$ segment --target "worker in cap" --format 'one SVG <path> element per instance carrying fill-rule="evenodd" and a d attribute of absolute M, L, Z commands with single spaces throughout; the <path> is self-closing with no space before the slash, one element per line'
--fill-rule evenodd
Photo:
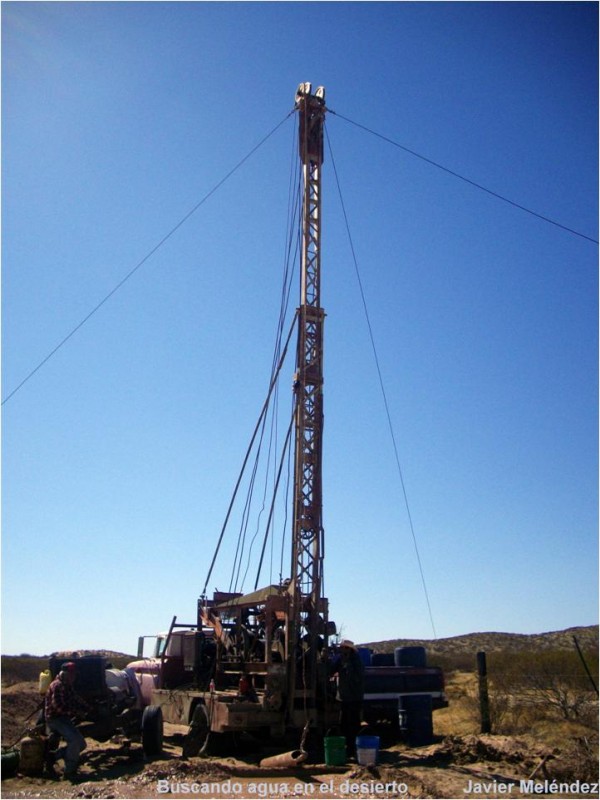
<path fill-rule="evenodd" d="M 339 654 L 333 665 L 333 671 L 337 676 L 337 698 L 340 703 L 340 730 L 346 740 L 347 756 L 356 757 L 356 737 L 360 730 L 364 688 L 364 667 L 355 645 L 351 640 L 343 639 L 339 645 Z"/>
<path fill-rule="evenodd" d="M 76 716 L 83 717 L 88 716 L 92 709 L 75 691 L 74 686 L 76 675 L 76 665 L 73 661 L 63 664 L 59 673 L 50 685 L 46 694 L 44 708 L 47 731 L 48 735 L 55 734 L 66 741 L 66 745 L 58 750 L 56 754 L 56 760 L 64 759 L 64 779 L 73 779 L 77 772 L 80 754 L 86 747 L 85 739 L 75 725 L 72 718 Z"/>

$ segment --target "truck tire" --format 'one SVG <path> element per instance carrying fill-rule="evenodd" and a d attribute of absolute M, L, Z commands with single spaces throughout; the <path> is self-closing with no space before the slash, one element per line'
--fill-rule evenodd
<path fill-rule="evenodd" d="M 151 757 L 158 755 L 162 752 L 163 742 L 163 716 L 161 707 L 150 705 L 145 708 L 142 717 L 142 743 L 144 754 Z"/>
<path fill-rule="evenodd" d="M 426 668 L 426 649 L 422 646 L 406 646 L 397 648 L 394 651 L 394 660 L 395 666 L 402 667 L 411 667 Z"/>
<path fill-rule="evenodd" d="M 207 745 L 210 729 L 207 708 L 202 704 L 198 704 L 194 709 L 188 734 L 185 736 L 182 749 L 182 758 L 196 757 L 202 751 L 203 753 Z"/>

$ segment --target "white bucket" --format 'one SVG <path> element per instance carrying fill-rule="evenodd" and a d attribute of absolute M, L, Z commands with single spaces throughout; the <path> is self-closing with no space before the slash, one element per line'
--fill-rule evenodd
<path fill-rule="evenodd" d="M 364 766 L 371 766 L 377 764 L 377 756 L 378 752 L 377 748 L 361 748 L 357 750 L 357 761 L 359 765 Z"/>
<path fill-rule="evenodd" d="M 377 764 L 380 739 L 378 736 L 360 736 L 356 738 L 356 743 L 357 761 L 360 766 L 371 766 Z"/>

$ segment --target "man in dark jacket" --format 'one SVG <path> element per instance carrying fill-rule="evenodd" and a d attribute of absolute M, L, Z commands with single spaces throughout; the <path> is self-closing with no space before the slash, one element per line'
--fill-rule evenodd
<path fill-rule="evenodd" d="M 63 665 L 61 670 L 48 689 L 45 699 L 45 719 L 48 732 L 57 734 L 66 740 L 66 746 L 57 751 L 57 758 L 63 758 L 65 763 L 64 778 L 71 778 L 76 775 L 80 752 L 86 748 L 85 739 L 73 723 L 72 717 L 77 715 L 86 716 L 91 710 L 90 706 L 76 693 L 73 687 L 76 667 L 73 661 Z"/>
<path fill-rule="evenodd" d="M 340 729 L 346 740 L 347 752 L 348 756 L 356 756 L 356 738 L 361 726 L 361 717 L 364 689 L 364 667 L 353 641 L 343 639 L 340 644 L 340 656 L 334 664 L 334 672 L 337 672 L 338 679 L 337 686 L 337 698 L 341 704 Z"/>

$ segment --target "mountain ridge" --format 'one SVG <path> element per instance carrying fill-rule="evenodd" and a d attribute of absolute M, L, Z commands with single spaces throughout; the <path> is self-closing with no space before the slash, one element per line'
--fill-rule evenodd
<path fill-rule="evenodd" d="M 574 646 L 573 636 L 577 638 L 578 643 L 582 650 L 598 649 L 599 639 L 599 625 L 576 626 L 556 631 L 552 631 L 536 634 L 521 634 L 489 631 L 465 634 L 437 639 L 392 639 L 359 644 L 363 647 L 368 647 L 377 653 L 392 652 L 396 647 L 411 646 L 424 646 L 429 653 L 442 655 L 471 652 L 482 650 L 489 652 L 535 650 L 573 650 Z"/>

